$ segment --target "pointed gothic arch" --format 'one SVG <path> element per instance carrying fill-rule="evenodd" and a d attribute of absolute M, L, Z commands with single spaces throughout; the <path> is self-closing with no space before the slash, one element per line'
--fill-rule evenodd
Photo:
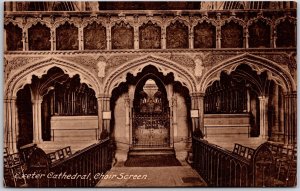
<path fill-rule="evenodd" d="M 296 91 L 296 84 L 294 80 L 289 71 L 284 70 L 280 65 L 276 63 L 258 56 L 256 56 L 249 54 L 243 54 L 226 60 L 220 63 L 213 67 L 203 75 L 199 84 L 199 89 L 201 92 L 205 92 L 206 88 L 210 85 L 215 81 L 220 79 L 220 75 L 223 70 L 228 74 L 229 74 L 236 69 L 239 65 L 244 64 L 248 65 L 252 68 L 259 74 L 263 72 L 263 71 L 267 71 L 268 79 L 274 80 L 276 83 L 282 87 L 284 92 L 289 92 Z"/>
<path fill-rule="evenodd" d="M 55 58 L 45 59 L 46 60 L 39 61 L 23 69 L 16 75 L 12 78 L 7 80 L 5 85 L 6 89 L 5 90 L 4 97 L 7 98 L 16 97 L 17 92 L 21 89 L 27 84 L 31 84 L 32 76 L 34 75 L 40 78 L 45 74 L 46 74 L 48 70 L 54 67 L 57 67 L 63 70 L 65 74 L 67 74 L 72 77 L 78 74 L 82 83 L 85 83 L 91 88 L 95 91 L 97 98 L 101 87 L 96 77 L 90 72 L 84 68 L 75 63 Z"/>
<path fill-rule="evenodd" d="M 172 61 L 163 58 L 157 57 L 150 55 L 151 56 L 146 56 L 142 58 L 134 60 L 130 62 L 127 62 L 123 64 L 119 67 L 114 70 L 116 72 L 111 72 L 111 73 L 105 80 L 103 84 L 104 88 L 103 92 L 108 95 L 110 95 L 113 89 L 118 86 L 121 82 L 125 82 L 128 71 L 135 76 L 141 71 L 143 70 L 143 68 L 149 65 L 152 65 L 165 75 L 169 73 L 173 73 L 174 75 L 174 79 L 175 81 L 179 81 L 182 85 L 188 88 L 190 92 L 196 92 L 197 88 L 196 87 L 196 80 L 193 74 L 192 74 L 188 71 L 178 64 Z"/>

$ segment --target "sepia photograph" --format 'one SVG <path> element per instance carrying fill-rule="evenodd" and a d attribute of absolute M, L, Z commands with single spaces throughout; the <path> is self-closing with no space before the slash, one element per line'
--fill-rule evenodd
<path fill-rule="evenodd" d="M 294 188 L 297 184 L 297 1 L 252 1 L 239 1 L 4 1 L 1 5 L 3 9 L 3 129 L 3 188 L 147 188 L 266 187 L 285 187 Z"/>

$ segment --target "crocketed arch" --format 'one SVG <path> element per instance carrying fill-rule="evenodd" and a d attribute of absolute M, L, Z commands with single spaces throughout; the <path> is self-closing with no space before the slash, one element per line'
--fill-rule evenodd
<path fill-rule="evenodd" d="M 22 89 L 26 84 L 31 84 L 33 74 L 34 75 L 40 78 L 45 74 L 46 74 L 48 70 L 54 67 L 57 67 L 63 70 L 65 74 L 68 74 L 70 78 L 77 74 L 80 76 L 81 83 L 85 83 L 91 88 L 95 91 L 97 98 L 100 91 L 100 85 L 96 77 L 90 72 L 84 68 L 75 63 L 70 62 L 55 58 L 52 58 L 44 60 L 35 63 L 23 69 L 15 75 L 8 80 L 4 87 L 6 87 L 4 97 L 7 98 L 16 97 L 18 90 Z"/>
<path fill-rule="evenodd" d="M 229 59 L 222 62 L 213 67 L 209 70 L 203 75 L 199 84 L 199 88 L 201 92 L 205 92 L 206 88 L 210 85 L 215 81 L 220 80 L 220 75 L 222 71 L 225 71 L 228 75 L 238 67 L 239 65 L 244 64 L 248 65 L 259 74 L 267 70 L 268 79 L 273 80 L 279 85 L 283 88 L 284 92 L 296 91 L 296 85 L 290 73 L 278 64 L 274 62 L 261 57 L 248 54 L 243 54 Z"/>
<path fill-rule="evenodd" d="M 131 73 L 135 76 L 141 71 L 142 71 L 145 66 L 151 65 L 157 68 L 159 72 L 162 72 L 165 76 L 169 73 L 174 73 L 174 80 L 180 82 L 184 86 L 188 88 L 190 92 L 196 92 L 196 80 L 194 76 L 188 71 L 178 64 L 172 61 L 163 58 L 152 56 L 146 56 L 141 58 L 140 58 L 123 64 L 110 73 L 110 75 L 105 79 L 104 83 L 104 93 L 110 95 L 113 89 L 118 86 L 121 82 L 126 82 L 127 73 Z"/>

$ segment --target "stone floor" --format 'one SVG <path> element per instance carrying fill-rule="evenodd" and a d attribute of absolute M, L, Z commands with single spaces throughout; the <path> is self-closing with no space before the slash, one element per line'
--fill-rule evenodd
<path fill-rule="evenodd" d="M 186 164 L 183 164 L 183 166 L 155 167 L 125 167 L 121 165 L 114 166 L 111 170 L 104 175 L 99 175 L 99 181 L 96 187 L 203 187 L 207 186 L 203 179 L 198 175 L 196 171 Z"/>

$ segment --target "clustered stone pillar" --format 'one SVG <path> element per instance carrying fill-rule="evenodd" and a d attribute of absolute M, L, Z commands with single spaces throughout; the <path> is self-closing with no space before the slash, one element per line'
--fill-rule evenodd
<path fill-rule="evenodd" d="M 171 101 L 170 106 L 171 123 L 171 132 L 170 141 L 171 139 L 170 144 L 173 145 L 174 143 L 174 137 L 178 137 L 178 131 L 177 114 L 177 97 L 173 95 L 170 100 Z"/>
<path fill-rule="evenodd" d="M 39 99 L 33 99 L 32 102 L 32 106 L 33 124 L 33 143 L 41 143 L 43 141 L 42 138 L 42 130 L 41 113 L 41 105 L 43 100 L 38 98 Z"/>
<path fill-rule="evenodd" d="M 268 97 L 264 96 L 260 96 L 258 97 L 259 99 L 260 115 L 260 137 L 267 140 L 268 138 Z"/>
<path fill-rule="evenodd" d="M 297 93 L 295 92 L 289 92 L 284 95 L 284 114 L 285 124 L 284 140 L 285 144 L 295 144 L 297 140 L 296 141 L 297 133 Z"/>
<path fill-rule="evenodd" d="M 264 96 L 259 96 L 259 101 L 260 117 L 260 137 L 263 139 L 268 139 L 268 97 Z"/>
<path fill-rule="evenodd" d="M 164 27 L 162 27 L 161 38 L 161 45 L 162 49 L 166 49 L 166 28 Z"/>
<path fill-rule="evenodd" d="M 103 139 L 109 136 L 110 134 L 110 122 L 111 118 L 110 103 L 110 97 L 107 95 L 102 95 L 97 98 L 98 102 L 98 125 L 100 137 L 98 138 Z M 110 112 L 110 116 L 108 116 L 109 114 Z"/>
<path fill-rule="evenodd" d="M 280 129 L 279 108 L 279 89 L 277 84 L 276 83 L 274 87 L 273 98 L 273 102 L 272 104 L 274 108 L 274 115 L 271 117 L 274 117 L 272 131 L 272 140 L 276 141 L 280 141 L 279 138 Z"/>
<path fill-rule="evenodd" d="M 15 98 L 10 98 L 12 99 L 5 99 L 4 102 L 4 123 L 5 121 L 4 128 L 4 147 L 7 147 L 9 153 L 13 153 L 17 152 L 17 146 L 18 130 L 17 125 L 18 127 L 18 117 L 17 113 L 16 100 Z"/>
<path fill-rule="evenodd" d="M 124 99 L 125 107 L 125 129 L 126 135 L 129 135 L 129 145 L 132 145 L 132 129 L 130 124 L 131 120 L 131 114 L 132 116 L 131 112 L 132 104 L 133 104 L 131 100 L 127 94 Z"/>

